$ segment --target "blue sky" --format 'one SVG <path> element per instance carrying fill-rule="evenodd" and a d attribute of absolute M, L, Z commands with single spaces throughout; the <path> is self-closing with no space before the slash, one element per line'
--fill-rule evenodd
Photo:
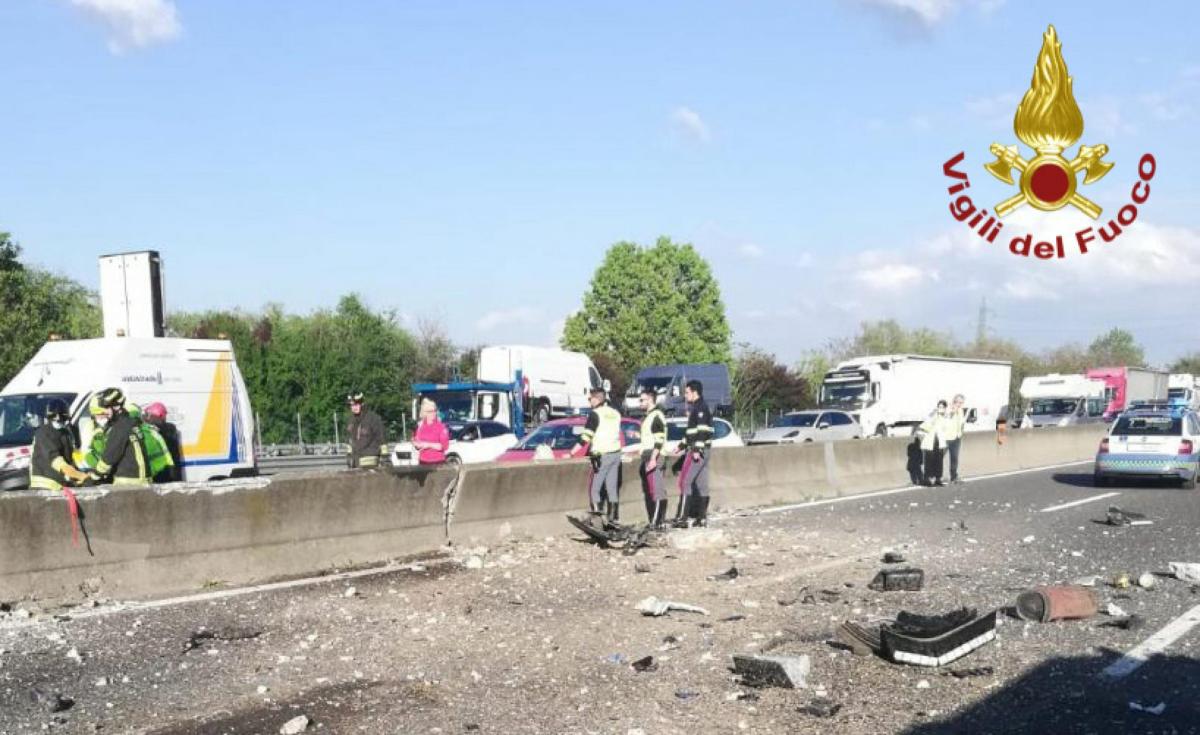
<path fill-rule="evenodd" d="M 8 99 L 0 123 L 0 228 L 14 232 L 31 260 L 94 285 L 96 254 L 127 249 L 159 248 L 166 261 L 171 309 L 257 308 L 274 301 L 299 312 L 328 305 L 351 289 L 412 321 L 440 319 L 457 343 L 551 342 L 562 319 L 574 310 L 607 245 L 622 238 L 649 244 L 659 234 L 694 243 L 714 266 L 737 340 L 762 345 L 788 361 L 854 329 L 860 320 L 887 317 L 971 336 L 982 297 L 988 298 L 990 331 L 1036 348 L 1089 339 L 1110 326 L 1127 326 L 1158 363 L 1195 349 L 1200 238 L 1197 127 L 1200 57 L 1192 35 L 1200 15 L 1193 3 L 1022 3 L 991 0 L 831 0 L 824 2 L 495 3 L 172 0 L 12 0 L 0 6 L 6 46 L 0 81 Z M 978 203 L 990 207 L 1013 192 L 983 172 L 990 142 L 1015 143 L 1011 115 L 1027 86 L 1047 22 L 1057 26 L 1086 126 L 1084 142 L 1109 144 L 1114 171 L 1083 191 L 1113 214 L 1128 198 L 1140 154 L 1151 150 L 1160 162 L 1150 200 L 1121 244 L 1061 263 L 1030 262 L 978 244 L 949 218 L 941 162 L 963 149 Z M 1078 217 L 1022 211 L 1010 227 L 1070 233 Z"/>

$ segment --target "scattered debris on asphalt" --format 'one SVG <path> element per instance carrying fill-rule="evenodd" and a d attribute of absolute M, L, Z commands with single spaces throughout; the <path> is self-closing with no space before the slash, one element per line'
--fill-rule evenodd
<path fill-rule="evenodd" d="M 1132 581 L 1129 573 L 1125 572 L 1118 572 L 1112 577 L 1111 586 L 1118 589 L 1127 589 L 1131 586 Z"/>
<path fill-rule="evenodd" d="M 651 567 L 649 563 L 640 561 L 635 563 L 634 568 L 635 572 L 640 574 L 651 573 Z"/>
<path fill-rule="evenodd" d="M 836 633 L 837 641 L 848 647 L 856 656 L 867 656 L 876 653 L 881 649 L 881 642 L 878 628 L 869 629 L 847 620 L 838 629 Z"/>
<path fill-rule="evenodd" d="M 915 568 L 904 568 L 906 569 L 883 570 L 879 571 L 868 585 L 870 589 L 877 591 L 918 591 L 922 589 L 924 578 L 923 570 Z"/>
<path fill-rule="evenodd" d="M 1089 575 L 1072 580 L 1072 584 L 1077 586 L 1092 587 L 1096 587 L 1099 583 L 1101 578 L 1097 575 Z"/>
<path fill-rule="evenodd" d="M 1145 514 L 1129 511 L 1125 511 L 1115 506 L 1110 506 L 1107 510 L 1105 523 L 1111 526 L 1120 526 L 1151 525 L 1154 521 L 1147 520 Z"/>
<path fill-rule="evenodd" d="M 736 579 L 740 574 L 736 566 L 732 566 L 724 572 L 718 574 L 714 574 L 707 577 L 708 581 L 727 581 Z"/>
<path fill-rule="evenodd" d="M 1016 602 L 1016 610 L 1019 617 L 1024 620 L 1044 623 L 1058 620 L 1081 619 L 1090 618 L 1098 612 L 1098 603 L 1094 592 L 1086 587 L 1075 585 L 1057 585 L 1036 587 L 1019 595 Z"/>
<path fill-rule="evenodd" d="M 805 706 L 798 708 L 798 712 L 818 718 L 829 718 L 835 716 L 842 709 L 842 705 L 838 703 L 829 702 L 825 700 L 818 699 Z"/>
<path fill-rule="evenodd" d="M 1157 716 L 1162 714 L 1166 708 L 1165 702 L 1160 702 L 1156 705 L 1151 706 L 1147 706 L 1135 701 L 1129 701 L 1129 709 L 1148 713 Z"/>
<path fill-rule="evenodd" d="M 1130 615 L 1122 608 L 1114 603 L 1111 602 L 1106 605 L 1105 614 L 1111 617 L 1118 618 L 1124 618 Z"/>
<path fill-rule="evenodd" d="M 307 730 L 311 722 L 309 718 L 305 715 L 299 715 L 285 723 L 279 730 L 280 735 L 299 735 Z"/>
<path fill-rule="evenodd" d="M 202 629 L 191 634 L 188 641 L 184 642 L 183 651 L 184 655 L 194 649 L 198 648 L 211 641 L 223 641 L 228 642 L 250 640 L 258 638 L 262 631 L 255 629 L 227 627 L 214 630 Z"/>
<path fill-rule="evenodd" d="M 676 698 L 686 701 L 697 698 L 701 695 L 699 692 L 692 690 L 682 689 L 680 690 L 676 690 L 675 694 Z"/>
<path fill-rule="evenodd" d="M 1170 562 L 1168 565 L 1170 572 L 1173 576 L 1181 581 L 1195 584 L 1200 583 L 1200 563 Z"/>
<path fill-rule="evenodd" d="M 661 616 L 672 610 L 697 613 L 708 616 L 708 611 L 702 607 L 673 601 L 661 600 L 656 597 L 652 596 L 640 601 L 635 608 L 647 616 Z"/>
<path fill-rule="evenodd" d="M 806 688 L 811 666 L 810 658 L 806 655 L 790 656 L 756 655 L 733 655 L 733 672 L 740 676 L 744 685 L 754 687 Z"/>
<path fill-rule="evenodd" d="M 886 564 L 891 564 L 904 563 L 906 560 L 905 556 L 899 552 L 889 551 L 884 554 L 882 561 Z"/>
<path fill-rule="evenodd" d="M 949 676 L 960 679 L 970 678 L 974 678 L 993 675 L 995 669 L 990 666 L 976 667 L 978 668 L 950 670 L 941 672 L 942 676 Z"/>
<path fill-rule="evenodd" d="M 1146 621 L 1142 616 L 1135 614 L 1130 614 L 1100 623 L 1098 627 L 1108 627 L 1131 631 L 1139 630 L 1145 627 Z"/>
<path fill-rule="evenodd" d="M 58 692 L 48 691 L 38 688 L 33 688 L 30 692 L 30 699 L 46 711 L 50 713 L 55 713 L 65 711 L 71 708 L 74 703 L 72 699 L 65 697 Z"/>
<path fill-rule="evenodd" d="M 1157 579 L 1154 574 L 1147 572 L 1139 576 L 1137 580 L 1138 586 L 1147 589 L 1153 589 L 1157 583 Z"/>
<path fill-rule="evenodd" d="M 745 620 L 746 616 L 742 614 L 734 614 L 729 616 L 719 619 L 719 622 L 735 622 Z"/>
<path fill-rule="evenodd" d="M 631 666 L 636 672 L 643 673 L 657 671 L 658 664 L 652 655 L 649 655 L 631 662 Z"/>
<path fill-rule="evenodd" d="M 892 662 L 924 666 L 940 666 L 959 659 L 994 639 L 998 609 L 979 615 L 974 608 L 962 608 L 940 615 L 920 615 L 902 611 L 898 613 L 895 621 L 881 626 L 880 635 L 883 655 Z"/>
<path fill-rule="evenodd" d="M 1028 545 L 1033 543 L 1036 539 L 1035 535 L 1028 535 L 1023 537 L 1021 541 L 1021 545 Z"/>

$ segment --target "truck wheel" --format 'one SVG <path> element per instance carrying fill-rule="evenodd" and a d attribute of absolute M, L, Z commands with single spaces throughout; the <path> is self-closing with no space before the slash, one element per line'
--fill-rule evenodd
<path fill-rule="evenodd" d="M 875 437 L 887 437 L 888 434 L 886 425 L 882 423 L 876 427 L 875 432 Z"/>
<path fill-rule="evenodd" d="M 534 415 L 535 424 L 543 424 L 549 421 L 551 416 L 551 410 L 548 402 L 543 401 L 539 403 Z"/>

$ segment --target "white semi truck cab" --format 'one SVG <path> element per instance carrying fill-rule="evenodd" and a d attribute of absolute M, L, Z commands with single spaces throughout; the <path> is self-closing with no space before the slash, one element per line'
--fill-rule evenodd
<path fill-rule="evenodd" d="M 819 401 L 821 408 L 847 410 L 859 421 L 865 436 L 907 435 L 934 411 L 939 400 L 951 401 L 956 394 L 964 395 L 967 417 L 967 431 L 994 430 L 996 420 L 1007 415 L 1011 362 L 898 354 L 854 358 L 842 362 L 826 374 L 820 389 Z"/>

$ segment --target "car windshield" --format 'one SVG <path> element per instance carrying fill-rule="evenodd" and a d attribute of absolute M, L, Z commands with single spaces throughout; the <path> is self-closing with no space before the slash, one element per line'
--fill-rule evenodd
<path fill-rule="evenodd" d="M 450 440 L 460 440 L 465 431 L 471 426 L 468 424 L 448 424 L 447 429 L 449 434 Z"/>
<path fill-rule="evenodd" d="M 1033 399 L 1028 410 L 1028 414 L 1033 415 L 1061 415 L 1074 413 L 1077 405 L 1076 399 L 1060 398 L 1045 398 L 1041 399 Z"/>
<path fill-rule="evenodd" d="M 1187 398 L 1187 388 L 1172 388 L 1168 390 L 1168 398 Z"/>
<path fill-rule="evenodd" d="M 1113 435 L 1128 436 L 1180 436 L 1182 432 L 1182 418 L 1166 416 L 1122 416 L 1118 420 L 1112 432 Z"/>
<path fill-rule="evenodd" d="M 453 421 L 463 421 L 472 419 L 473 397 L 471 393 L 464 391 L 440 391 L 421 395 L 432 400 L 436 403 L 440 419 L 444 422 Z"/>
<path fill-rule="evenodd" d="M 801 427 L 802 428 L 814 426 L 817 417 L 817 413 L 801 413 L 797 414 L 788 414 L 780 417 L 771 423 L 771 428 Z"/>
<path fill-rule="evenodd" d="M 32 443 L 34 433 L 41 424 L 44 416 L 46 403 L 53 399 L 62 400 L 69 408 L 76 394 L 56 393 L 10 395 L 0 397 L 0 447 L 24 446 Z"/>
<path fill-rule="evenodd" d="M 645 378 L 637 382 L 631 386 L 628 395 L 635 396 L 639 395 L 642 389 L 647 388 L 652 389 L 657 392 L 663 392 L 669 387 L 673 380 L 670 375 L 665 377 L 655 377 Z"/>
<path fill-rule="evenodd" d="M 569 450 L 577 444 L 577 437 L 582 432 L 583 426 L 578 424 L 561 424 L 559 425 L 543 425 L 519 443 L 516 448 L 523 450 L 534 450 L 540 446 L 546 445 L 553 450 Z"/>
<path fill-rule="evenodd" d="M 822 405 L 848 407 L 863 407 L 869 395 L 867 382 L 854 382 L 852 383 L 826 383 L 821 386 L 821 391 L 820 401 Z"/>

